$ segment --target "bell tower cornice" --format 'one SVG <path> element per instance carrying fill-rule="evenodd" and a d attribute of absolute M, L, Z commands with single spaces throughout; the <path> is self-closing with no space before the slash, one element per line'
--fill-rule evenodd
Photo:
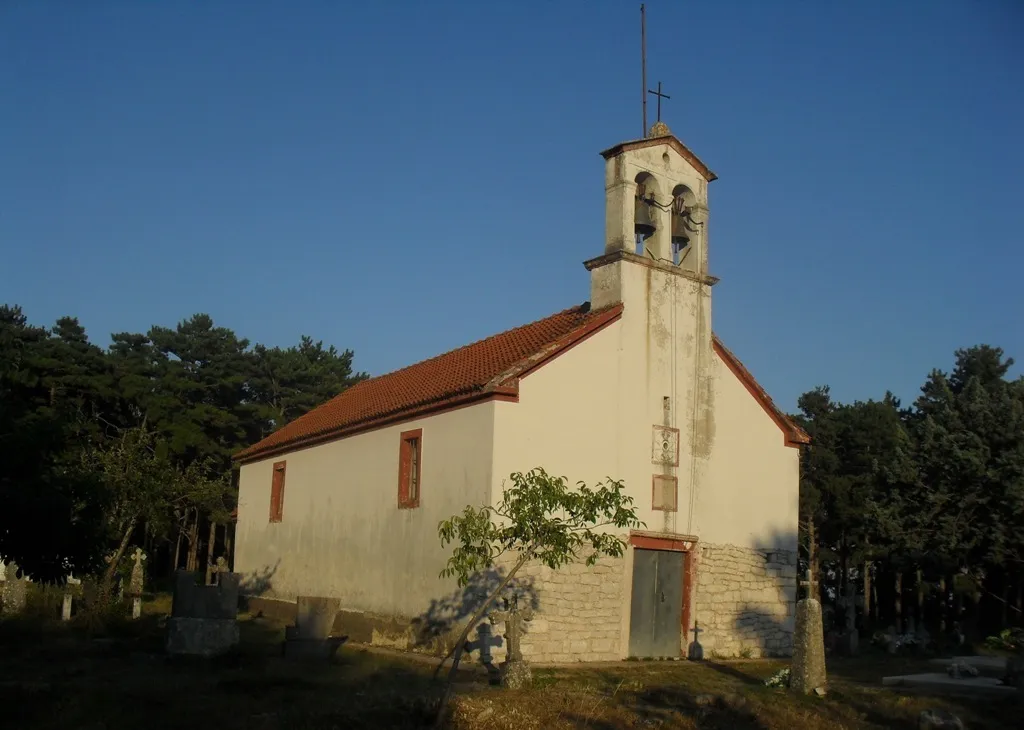
<path fill-rule="evenodd" d="M 667 262 L 653 259 L 623 250 L 617 250 L 585 261 L 584 266 L 589 271 L 620 261 L 626 261 L 670 274 L 676 275 L 707 286 L 713 286 L 719 282 L 719 277 L 682 268 Z"/>
<path fill-rule="evenodd" d="M 717 179 L 717 175 L 713 172 L 688 148 L 672 133 L 664 122 L 658 122 L 651 128 L 649 137 L 642 139 L 623 142 L 605 150 L 600 153 L 605 160 L 615 157 L 623 153 L 660 145 L 667 145 L 673 149 L 695 169 L 708 183 Z"/>

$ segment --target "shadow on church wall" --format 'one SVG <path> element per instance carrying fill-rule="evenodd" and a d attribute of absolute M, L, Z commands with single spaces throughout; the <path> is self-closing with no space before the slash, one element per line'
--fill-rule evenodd
<path fill-rule="evenodd" d="M 413 648 L 443 654 L 450 650 L 465 624 L 504 579 L 507 572 L 501 566 L 475 574 L 467 585 L 441 598 L 432 599 L 428 608 L 412 620 Z M 472 655 L 475 662 L 481 663 L 490 670 L 491 649 L 502 646 L 503 627 L 500 623 L 492 627 L 486 619 L 487 615 L 470 635 L 466 651 Z M 488 611 L 502 610 L 502 597 L 516 594 L 521 608 L 539 609 L 539 599 L 532 577 L 515 577 L 492 605 Z M 468 663 L 471 657 L 464 655 L 463 660 Z"/>
<path fill-rule="evenodd" d="M 239 601 L 241 610 L 248 610 L 252 609 L 251 600 L 262 598 L 273 591 L 273 578 L 277 571 L 281 561 L 279 560 L 272 566 L 268 565 L 256 571 L 245 574 L 242 579 L 239 586 Z"/>

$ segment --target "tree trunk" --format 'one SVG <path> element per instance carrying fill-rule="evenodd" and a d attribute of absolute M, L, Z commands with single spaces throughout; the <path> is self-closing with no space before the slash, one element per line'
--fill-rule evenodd
<path fill-rule="evenodd" d="M 874 613 L 874 621 L 876 626 L 880 623 L 880 605 L 878 593 L 878 582 L 876 579 L 872 585 L 872 590 Z"/>
<path fill-rule="evenodd" d="M 518 571 L 532 556 L 528 554 L 521 557 L 497 587 L 487 598 L 470 619 L 457 640 L 452 652 L 448 652 L 453 662 L 446 681 L 445 689 L 440 701 L 434 726 L 436 730 L 443 727 L 444 719 L 447 706 L 451 698 L 453 683 L 466 641 L 471 630 L 478 623 L 494 600 L 507 586 Z M 435 669 L 433 677 L 435 677 L 449 656 L 445 656 Z"/>
<path fill-rule="evenodd" d="M 1016 596 L 1016 603 L 1018 623 L 1024 623 L 1024 579 L 1020 582 L 1018 582 Z"/>
<path fill-rule="evenodd" d="M 811 582 L 807 587 L 807 597 L 817 599 L 820 597 L 812 594 L 813 581 L 818 580 L 817 561 L 816 531 L 813 518 L 808 518 L 808 568 L 811 578 Z"/>
<path fill-rule="evenodd" d="M 866 623 L 869 619 L 871 615 L 870 611 L 871 607 L 872 584 L 871 577 L 871 563 L 865 560 L 863 571 L 864 594 L 863 601 L 863 615 Z"/>
<path fill-rule="evenodd" d="M 916 571 L 916 590 L 917 596 L 916 621 L 918 626 L 922 626 L 924 623 L 924 592 L 923 571 L 919 566 Z"/>
<path fill-rule="evenodd" d="M 189 550 L 187 560 L 187 571 L 194 572 L 197 568 L 198 542 L 199 514 L 198 507 L 194 511 L 194 519 L 191 525 L 189 533 Z"/>
<path fill-rule="evenodd" d="M 845 531 L 842 536 L 841 547 L 841 561 L 839 581 L 839 586 L 836 595 L 839 596 L 845 595 L 845 591 L 849 578 L 849 551 Z"/>
<path fill-rule="evenodd" d="M 103 583 L 104 592 L 108 594 L 112 588 L 113 578 L 117 570 L 117 567 L 127 547 L 134 530 L 136 522 L 136 518 L 132 518 L 129 522 L 121 541 L 104 574 Z"/>
<path fill-rule="evenodd" d="M 948 596 L 945 576 L 940 577 L 939 586 L 940 599 L 939 620 L 939 629 L 940 635 L 945 636 L 948 625 L 947 617 L 948 609 Z"/>
<path fill-rule="evenodd" d="M 230 522 L 225 525 L 224 534 L 224 545 L 225 555 L 229 569 L 233 571 L 233 543 L 232 539 L 234 528 L 233 523 Z"/>
<path fill-rule="evenodd" d="M 1002 590 L 1001 611 L 1001 621 L 1000 628 L 1003 629 L 1009 627 L 1009 616 L 1008 612 L 1009 606 L 1009 578 L 1008 571 L 1004 570 Z"/>
<path fill-rule="evenodd" d="M 956 591 L 956 575 L 954 572 L 950 582 L 953 592 L 953 623 L 962 633 L 964 630 L 964 591 Z"/>
<path fill-rule="evenodd" d="M 896 626 L 897 633 L 903 633 L 903 622 L 902 591 L 903 575 L 902 571 L 897 571 L 896 574 L 894 588 L 895 588 L 894 603 Z"/>
<path fill-rule="evenodd" d="M 213 572 L 213 559 L 216 536 L 216 523 L 210 520 L 207 549 L 206 562 L 206 574 L 205 583 L 210 585 Z"/>
<path fill-rule="evenodd" d="M 172 575 L 178 570 L 180 562 L 180 553 L 183 531 L 182 527 L 179 523 L 178 527 L 172 567 Z"/>

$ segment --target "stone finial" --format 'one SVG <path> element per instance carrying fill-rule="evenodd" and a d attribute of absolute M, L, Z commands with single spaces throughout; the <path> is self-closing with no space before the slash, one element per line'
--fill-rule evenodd
<path fill-rule="evenodd" d="M 652 138 L 668 136 L 673 135 L 666 123 L 659 120 L 651 127 L 648 136 Z"/>

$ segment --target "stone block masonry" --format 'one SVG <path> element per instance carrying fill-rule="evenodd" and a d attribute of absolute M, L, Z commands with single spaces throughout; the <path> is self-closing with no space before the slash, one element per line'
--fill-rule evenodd
<path fill-rule="evenodd" d="M 693 617 L 701 627 L 700 640 L 707 658 L 748 656 L 752 658 L 771 656 L 788 656 L 792 654 L 796 596 L 797 556 L 795 551 L 740 548 L 732 545 L 701 544 L 699 548 L 698 578 L 695 594 Z"/>
<path fill-rule="evenodd" d="M 518 573 L 532 585 L 534 616 L 527 624 L 521 643 L 522 654 L 526 660 L 537 664 L 570 662 L 613 661 L 621 658 L 623 601 L 629 599 L 624 591 L 625 559 L 605 557 L 589 568 L 583 563 L 574 563 L 555 570 L 539 564 L 527 564 Z M 492 651 L 496 662 L 504 660 L 504 643 Z M 495 634 L 504 634 L 504 627 L 499 623 L 495 628 Z"/>

